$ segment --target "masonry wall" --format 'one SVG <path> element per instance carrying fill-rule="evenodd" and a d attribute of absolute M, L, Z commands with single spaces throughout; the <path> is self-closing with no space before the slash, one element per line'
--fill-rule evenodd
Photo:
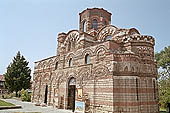
<path fill-rule="evenodd" d="M 155 83 L 155 86 L 153 85 L 156 80 L 155 76 L 153 75 L 140 74 L 135 71 L 140 71 L 135 68 L 131 70 L 130 67 L 133 66 L 133 62 L 127 62 L 123 64 L 117 59 L 118 62 L 115 67 L 114 61 L 108 59 L 113 59 L 113 55 L 108 54 L 104 57 L 100 57 L 104 60 L 98 63 L 98 57 L 92 55 L 93 63 L 95 64 L 84 65 L 73 67 L 68 67 L 59 71 L 48 71 L 53 70 L 54 66 L 48 69 L 44 69 L 44 72 L 39 69 L 39 75 L 41 72 L 41 75 L 34 84 L 35 85 L 33 93 L 34 93 L 34 97 L 32 101 L 36 103 L 44 104 L 45 92 L 45 86 L 48 85 L 48 95 L 47 104 L 62 109 L 67 109 L 67 104 L 68 100 L 67 96 L 68 92 L 68 81 L 71 76 L 76 77 L 76 88 L 82 88 L 83 92 L 83 99 L 86 103 L 86 111 L 89 113 L 97 113 L 110 112 L 117 113 L 121 112 L 130 113 L 158 113 L 158 106 L 157 104 L 158 100 L 157 83 Z M 84 64 L 84 59 L 80 59 L 76 61 L 80 63 L 80 64 Z M 131 73 L 132 70 L 136 73 Z M 77 101 L 79 99 L 76 97 Z M 59 67 L 59 69 L 61 68 L 63 67 Z M 115 59 L 116 61 L 116 56 Z M 69 62 L 64 62 L 67 63 Z M 59 65 L 62 66 L 64 65 Z"/>
<path fill-rule="evenodd" d="M 60 109 L 68 109 L 68 85 L 69 81 L 73 76 L 76 80 L 76 100 L 85 102 L 86 106 L 86 112 L 89 113 L 159 113 L 158 100 L 157 73 L 157 69 L 154 60 L 154 39 L 150 36 L 144 36 L 140 35 L 136 29 L 119 29 L 114 26 L 110 25 L 105 26 L 99 26 L 103 29 L 94 32 L 94 36 L 87 33 L 80 32 L 76 30 L 69 31 L 67 34 L 63 33 L 59 34 L 58 40 L 57 55 L 46 59 L 44 59 L 35 63 L 34 78 L 33 87 L 32 102 L 37 103 L 40 105 L 47 105 L 59 108 Z M 83 91 L 82 98 L 78 98 L 77 93 L 79 87 Z M 48 86 L 47 104 L 44 103 L 46 86 Z M 90 56 L 90 63 L 88 64 L 85 63 L 85 58 L 86 54 Z M 110 40 L 106 40 L 107 35 L 108 36 L 114 37 Z M 70 59 L 72 59 L 72 64 L 73 65 L 69 66 Z M 79 23 L 83 24 L 84 20 Z"/>
<path fill-rule="evenodd" d="M 140 103 L 139 105 L 141 106 L 139 106 L 141 113 L 157 113 L 159 111 L 158 102 L 158 88 L 156 84 L 157 84 L 155 79 L 156 78 L 150 77 L 141 77 L 140 80 L 140 85 L 139 83 L 140 87 L 139 91 L 140 95 Z M 155 87 L 154 84 L 155 83 Z"/>

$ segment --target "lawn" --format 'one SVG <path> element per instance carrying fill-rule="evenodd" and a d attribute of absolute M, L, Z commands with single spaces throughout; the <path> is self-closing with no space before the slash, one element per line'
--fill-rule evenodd
<path fill-rule="evenodd" d="M 166 113 L 166 109 L 164 108 L 160 108 L 160 113 Z"/>
<path fill-rule="evenodd" d="M 0 106 L 15 106 L 15 105 L 4 101 L 0 100 Z"/>

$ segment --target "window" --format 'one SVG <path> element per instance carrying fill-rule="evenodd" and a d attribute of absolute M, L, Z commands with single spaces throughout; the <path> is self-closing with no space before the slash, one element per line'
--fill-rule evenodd
<path fill-rule="evenodd" d="M 70 58 L 69 63 L 69 67 L 73 66 L 72 65 L 72 58 Z"/>
<path fill-rule="evenodd" d="M 68 47 L 68 51 L 70 51 L 71 47 L 71 42 L 69 40 Z"/>
<path fill-rule="evenodd" d="M 76 85 L 76 79 L 73 77 L 72 77 L 69 82 L 69 85 Z"/>
<path fill-rule="evenodd" d="M 104 20 L 104 26 L 108 25 L 107 24 L 106 20 L 105 22 Z"/>
<path fill-rule="evenodd" d="M 73 39 L 72 44 L 73 49 L 75 49 L 75 45 L 76 41 L 74 40 Z"/>
<path fill-rule="evenodd" d="M 55 70 L 58 69 L 58 62 L 56 62 L 55 69 Z"/>
<path fill-rule="evenodd" d="M 86 21 L 84 21 L 83 24 L 83 32 L 86 32 Z"/>
<path fill-rule="evenodd" d="M 136 90 L 137 102 L 139 100 L 138 89 L 138 79 L 136 77 Z"/>
<path fill-rule="evenodd" d="M 2 80 L 0 83 L 0 86 L 4 86 L 2 85 L 4 84 Z"/>
<path fill-rule="evenodd" d="M 90 55 L 88 54 L 86 54 L 85 59 L 85 64 L 90 64 Z"/>
<path fill-rule="evenodd" d="M 157 81 L 153 80 L 153 84 L 154 92 L 154 99 L 156 99 L 156 82 Z"/>
<path fill-rule="evenodd" d="M 110 35 L 108 35 L 105 39 L 105 41 L 112 40 L 112 36 Z"/>
<path fill-rule="evenodd" d="M 96 31 L 97 30 L 98 24 L 97 20 L 95 18 L 92 23 L 92 29 L 93 27 Z"/>

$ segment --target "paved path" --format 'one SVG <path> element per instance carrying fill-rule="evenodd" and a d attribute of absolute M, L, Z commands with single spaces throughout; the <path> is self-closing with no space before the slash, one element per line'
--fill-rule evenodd
<path fill-rule="evenodd" d="M 16 113 L 25 112 L 23 113 L 30 112 L 28 113 L 32 112 L 37 113 L 35 112 L 42 113 L 72 113 L 71 111 L 58 109 L 56 108 L 54 108 L 51 106 L 46 107 L 36 106 L 30 102 L 24 102 L 14 99 L 2 99 L 0 100 L 4 100 L 4 101 L 12 103 L 16 105 L 21 105 L 22 107 L 22 109 L 12 109 L 0 110 L 0 113 L 14 113 L 18 112 Z"/>

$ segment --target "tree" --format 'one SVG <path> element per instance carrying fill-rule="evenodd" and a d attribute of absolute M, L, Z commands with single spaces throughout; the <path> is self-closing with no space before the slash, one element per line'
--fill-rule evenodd
<path fill-rule="evenodd" d="M 18 96 L 18 91 L 20 91 L 23 87 L 23 89 L 27 89 L 30 88 L 31 73 L 31 69 L 28 67 L 28 63 L 24 57 L 24 56 L 21 55 L 19 51 L 12 61 L 12 63 L 10 63 L 10 64 L 7 68 L 7 72 L 5 74 L 5 87 L 11 92 L 15 91 L 16 92 L 16 96 Z"/>
<path fill-rule="evenodd" d="M 159 70 L 159 81 L 158 79 L 159 85 L 159 95 L 160 103 L 162 108 L 165 108 L 170 101 L 170 46 L 166 47 L 165 48 L 165 49 L 161 51 L 159 52 L 161 53 L 156 53 L 155 55 L 155 59 L 157 62 Z"/>

